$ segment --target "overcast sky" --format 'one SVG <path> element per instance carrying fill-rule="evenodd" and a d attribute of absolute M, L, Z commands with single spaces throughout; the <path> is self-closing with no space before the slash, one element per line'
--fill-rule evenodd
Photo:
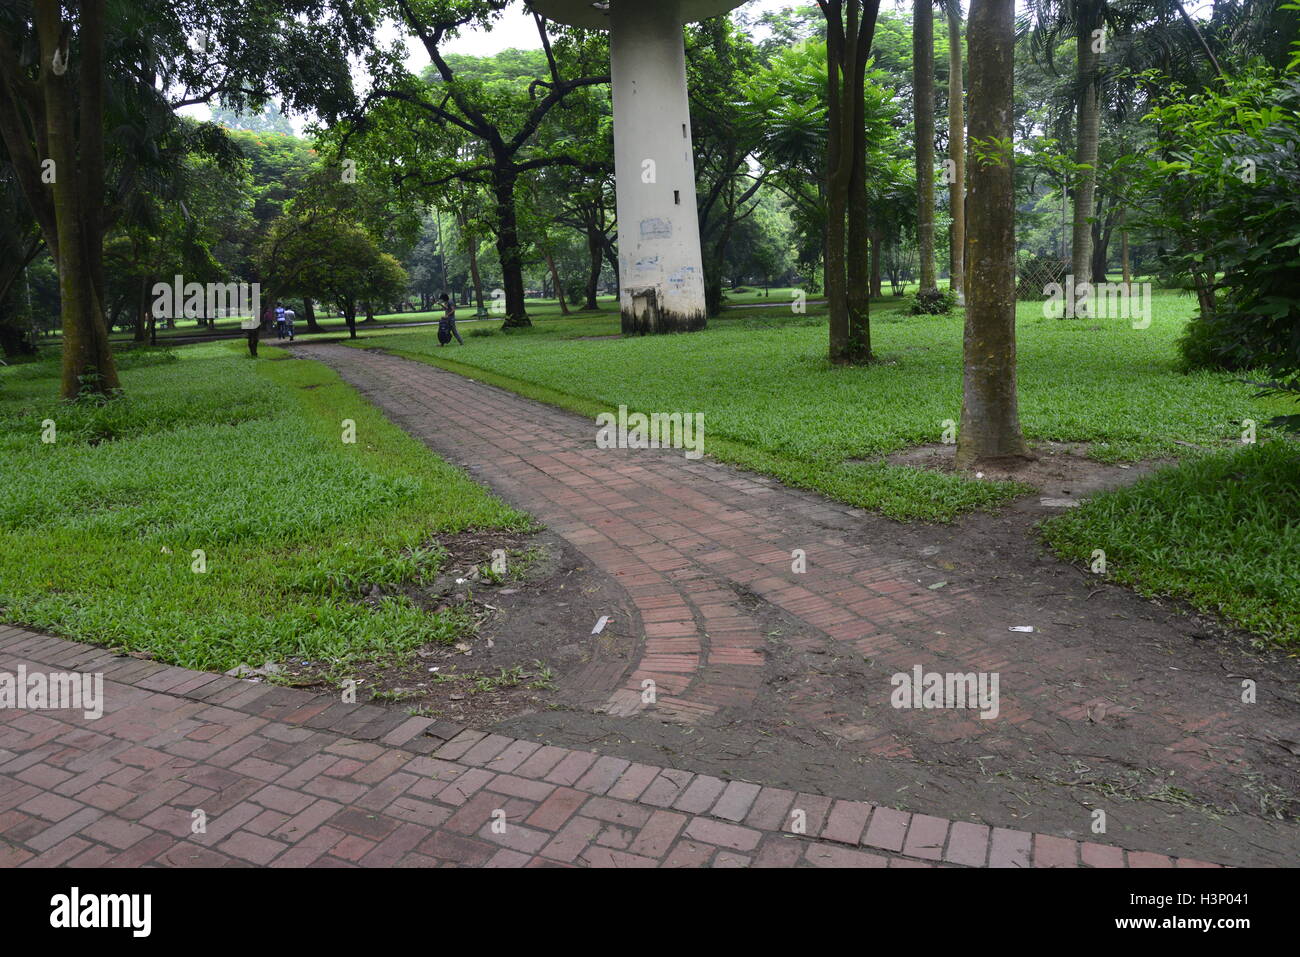
<path fill-rule="evenodd" d="M 508 12 L 502 16 L 494 30 L 469 32 L 446 46 L 450 52 L 479 56 L 488 56 L 508 48 L 535 49 L 541 46 L 534 20 L 524 9 L 522 0 L 518 0 Z M 749 0 L 739 7 L 750 14 L 798 5 L 801 0 Z M 427 56 L 417 55 L 413 46 L 411 64 L 419 69 L 428 64 Z"/>

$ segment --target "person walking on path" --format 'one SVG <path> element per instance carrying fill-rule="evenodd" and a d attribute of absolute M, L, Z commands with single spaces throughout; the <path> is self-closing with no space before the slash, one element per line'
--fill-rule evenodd
<path fill-rule="evenodd" d="M 457 329 L 456 322 L 456 310 L 454 302 L 445 293 L 440 296 L 439 300 L 443 305 L 444 314 L 439 324 L 438 338 L 440 346 L 447 345 L 453 336 L 462 347 L 464 342 Z"/>
<path fill-rule="evenodd" d="M 294 341 L 294 322 L 297 314 L 289 307 L 284 310 L 283 321 L 290 341 Z"/>
<path fill-rule="evenodd" d="M 286 336 L 285 316 L 286 312 L 282 302 L 277 302 L 275 310 L 276 318 L 276 326 L 277 338 L 282 339 Z"/>
<path fill-rule="evenodd" d="M 262 325 L 270 311 L 269 309 L 260 317 L 255 315 L 241 319 L 241 327 L 246 335 L 249 351 L 252 358 L 258 358 L 258 343 Z"/>

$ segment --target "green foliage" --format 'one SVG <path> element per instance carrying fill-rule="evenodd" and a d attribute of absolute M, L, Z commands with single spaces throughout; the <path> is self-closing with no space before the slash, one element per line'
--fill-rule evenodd
<path fill-rule="evenodd" d="M 928 315 L 945 316 L 951 313 L 958 303 L 956 295 L 947 289 L 943 289 L 927 293 L 918 291 L 907 298 L 906 312 L 910 315 Z"/>
<path fill-rule="evenodd" d="M 210 345 L 173 352 L 130 353 L 122 371 L 127 396 L 95 407 L 56 402 L 57 363 L 0 368 L 0 478 L 11 492 L 0 503 L 0 615 L 9 620 L 85 640 L 147 652 L 185 667 L 220 670 L 290 656 L 336 659 L 403 651 L 427 642 L 454 640 L 467 625 L 455 615 L 426 613 L 403 597 L 372 605 L 359 602 L 361 585 L 401 586 L 429 578 L 442 560 L 432 536 L 473 527 L 528 527 L 528 518 L 504 505 L 396 428 L 329 370 L 313 362 L 251 361 L 234 345 Z M 341 442 L 340 422 L 355 420 L 357 443 Z M 42 421 L 56 421 L 57 442 L 41 443 Z M 194 549 L 206 552 L 207 573 L 192 572 Z"/>
<path fill-rule="evenodd" d="M 1267 369 L 1282 381 L 1300 376 L 1300 72 L 1280 73 L 1258 64 L 1239 75 L 1225 78 L 1221 87 L 1190 95 L 1174 86 L 1147 117 L 1157 130 L 1160 153 L 1132 162 L 1133 191 L 1145 197 L 1145 224 L 1174 238 L 1164 268 L 1173 276 L 1192 280 L 1201 295 L 1201 318 L 1183 342 L 1183 358 L 1190 368 Z"/>
<path fill-rule="evenodd" d="M 761 131 L 758 152 L 767 174 L 789 207 L 789 215 L 795 233 L 798 263 L 804 274 L 812 275 L 822 255 L 827 216 L 824 190 L 828 119 L 825 39 L 820 39 L 772 52 L 765 67 L 742 79 L 741 114 Z M 914 171 L 903 146 L 900 116 L 891 75 L 880 69 L 870 69 L 864 91 L 864 119 L 867 146 L 866 185 L 873 215 L 886 244 L 895 245 L 916 216 Z"/>
<path fill-rule="evenodd" d="M 377 305 L 393 302 L 404 294 L 408 283 L 406 272 L 393 256 L 380 250 L 369 234 L 360 226 L 338 218 L 308 215 L 299 217 L 283 217 L 274 224 L 262 249 L 260 267 L 276 289 L 337 302 L 348 317 L 355 317 L 358 302 L 372 301 Z"/>

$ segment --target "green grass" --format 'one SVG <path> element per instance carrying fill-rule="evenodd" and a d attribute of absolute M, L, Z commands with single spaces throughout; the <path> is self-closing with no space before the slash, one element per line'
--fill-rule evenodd
<path fill-rule="evenodd" d="M 200 326 L 192 319 L 181 319 L 173 329 L 158 328 L 155 333 L 160 341 L 217 334 L 235 334 L 241 332 L 240 318 L 234 317 L 217 320 L 214 327 Z M 377 315 L 375 323 L 367 324 L 358 318 L 358 332 L 380 329 L 386 326 L 413 323 L 436 323 L 442 316 L 441 310 L 426 312 L 408 312 Z M 554 299 L 527 299 L 527 308 L 532 316 L 543 319 L 562 316 L 560 307 Z M 347 331 L 346 322 L 340 317 L 325 318 L 318 305 L 317 314 L 322 333 L 334 336 Z M 458 322 L 474 324 L 475 306 L 460 304 L 458 308 Z M 111 334 L 110 339 L 118 346 L 130 344 L 133 340 L 133 332 L 119 329 Z M 598 301 L 601 310 L 613 316 L 617 310 L 617 297 L 599 296 Z M 307 332 L 306 318 L 299 312 L 295 322 L 295 333 L 299 338 L 318 334 Z M 57 347 L 61 334 L 55 329 L 54 334 L 43 340 L 47 347 Z M 274 332 L 263 334 L 263 341 L 275 342 Z M 486 322 L 499 322 L 499 317 L 491 316 Z M 571 312 L 577 313 L 581 307 L 570 305 Z"/>
<path fill-rule="evenodd" d="M 530 519 L 503 504 L 386 420 L 329 369 L 311 361 L 266 361 L 285 354 L 268 348 L 256 364 L 241 354 L 242 342 L 194 346 L 179 352 L 140 350 L 121 357 L 125 398 L 103 405 L 58 402 L 57 364 L 48 361 L 0 369 L 0 479 L 8 490 L 0 504 L 0 619 L 102 644 L 146 652 L 182 666 L 219 670 L 291 656 L 337 660 L 402 652 L 428 642 L 455 640 L 468 625 L 455 614 L 428 615 L 406 599 L 386 598 L 375 608 L 359 601 L 361 585 L 411 583 L 435 574 L 442 555 L 432 538 L 470 528 L 528 528 Z M 342 442 L 344 419 L 356 422 L 356 444 Z M 54 420 L 58 441 L 42 443 L 43 421 Z M 206 552 L 207 573 L 192 571 L 195 549 Z"/>
<path fill-rule="evenodd" d="M 707 454 L 900 520 L 948 521 L 970 509 L 997 507 L 1025 491 L 1025 487 L 889 465 L 881 457 L 907 447 L 941 441 L 945 420 L 959 420 L 961 403 L 962 317 L 906 317 L 898 300 L 873 304 L 873 344 L 881 363 L 861 368 L 832 367 L 826 359 L 827 329 L 821 306 L 800 317 L 779 309 L 729 313 L 698 334 L 662 337 L 585 339 L 619 333 L 616 316 L 545 320 L 528 329 L 466 337 L 466 347 L 439 348 L 432 330 L 380 331 L 363 343 L 451 369 L 590 416 L 625 405 L 637 412 L 704 412 Z M 1189 455 L 1188 445 L 1214 447 L 1240 437 L 1242 419 L 1264 420 L 1291 409 L 1287 401 L 1253 399 L 1254 388 L 1219 373 L 1177 373 L 1175 342 L 1195 304 L 1186 295 L 1156 292 L 1152 326 L 1139 331 L 1123 320 L 1080 321 L 1043 319 L 1039 303 L 1023 303 L 1017 313 L 1020 405 L 1026 435 L 1033 440 L 1091 443 L 1091 456 L 1106 462 Z"/>
<path fill-rule="evenodd" d="M 1273 441 L 1204 457 L 1160 472 L 1136 485 L 1097 496 L 1067 514 L 1043 523 L 1044 538 L 1064 557 L 1091 566 L 1095 549 L 1104 550 L 1108 576 L 1149 596 L 1168 595 L 1183 599 L 1202 610 L 1217 613 L 1263 638 L 1291 648 L 1300 647 L 1300 461 L 1300 448 L 1291 442 Z"/>

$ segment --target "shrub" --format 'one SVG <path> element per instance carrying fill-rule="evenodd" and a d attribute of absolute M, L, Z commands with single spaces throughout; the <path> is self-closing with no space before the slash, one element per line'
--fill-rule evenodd
<path fill-rule="evenodd" d="M 949 291 L 938 291 L 931 293 L 916 293 L 908 298 L 907 311 L 909 315 L 948 315 L 957 305 L 956 296 Z"/>
<path fill-rule="evenodd" d="M 1142 225 L 1165 234 L 1171 245 L 1160 261 L 1165 278 L 1191 284 L 1199 299 L 1200 315 L 1180 342 L 1185 368 L 1265 369 L 1280 383 L 1293 381 L 1300 369 L 1300 165 L 1296 161 L 1296 144 L 1300 137 L 1300 70 L 1293 68 L 1282 73 L 1259 64 L 1223 82 L 1222 87 L 1191 95 L 1173 84 L 1147 117 L 1156 129 L 1156 149 L 1126 161 L 1131 204 L 1140 209 Z"/>

